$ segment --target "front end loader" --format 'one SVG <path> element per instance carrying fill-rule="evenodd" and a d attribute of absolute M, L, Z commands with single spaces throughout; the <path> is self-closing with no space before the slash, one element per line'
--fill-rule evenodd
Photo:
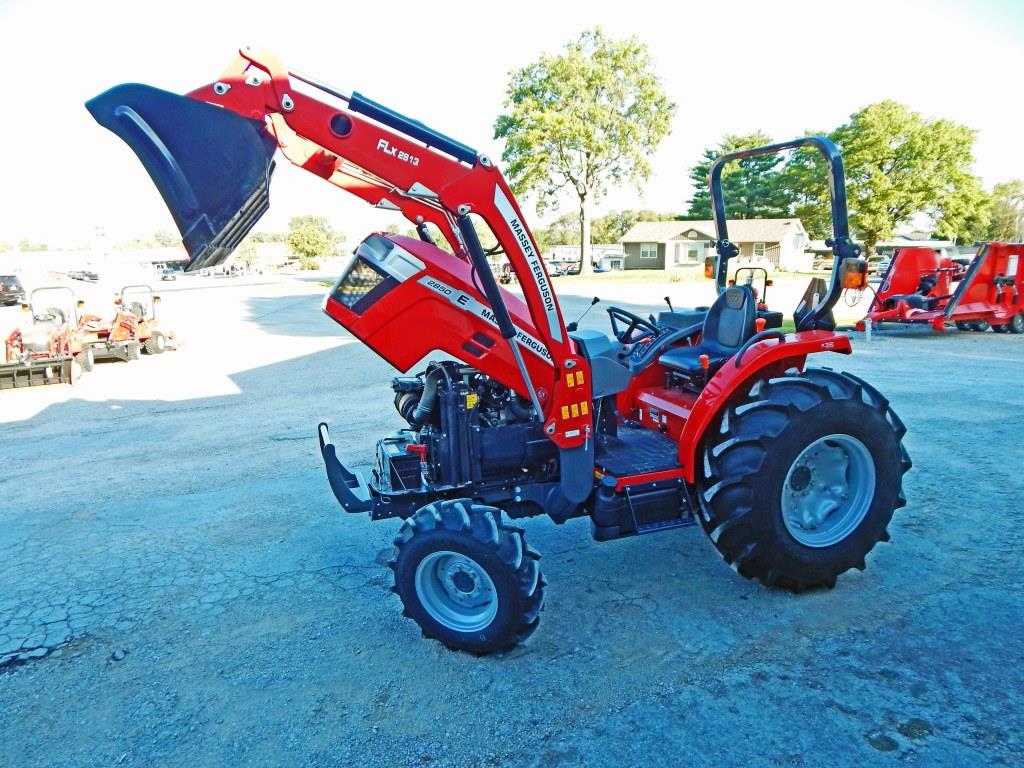
<path fill-rule="evenodd" d="M 610 306 L 611 336 L 566 325 L 540 250 L 505 179 L 489 157 L 358 93 L 345 93 L 285 67 L 267 53 L 244 48 L 219 79 L 182 97 L 142 85 L 117 86 L 87 103 L 94 117 L 131 146 L 161 192 L 181 232 L 192 270 L 222 263 L 268 207 L 275 153 L 377 207 L 398 211 L 416 226 L 419 238 L 376 232 L 362 241 L 323 303 L 324 312 L 400 371 L 391 386 L 396 409 L 409 426 L 378 441 L 376 464 L 367 474 L 344 466 L 323 422 L 318 438 L 331 488 L 345 511 L 404 520 L 395 542 L 393 590 L 424 633 L 452 648 L 484 653 L 506 649 L 530 637 L 537 627 L 547 582 L 515 519 L 545 514 L 556 523 L 587 516 L 594 540 L 606 541 L 700 523 L 728 564 L 747 578 L 797 591 L 834 586 L 837 576 L 864 563 L 904 500 L 901 478 L 911 465 L 902 443 L 905 428 L 882 394 L 857 376 L 806 365 L 812 353 L 851 354 L 849 337 L 835 332 L 831 311 L 842 290 L 862 280 L 867 268 L 849 237 L 842 160 L 828 139 L 811 137 L 720 157 L 709 180 L 717 229 L 716 300 L 678 328 Z M 822 153 L 831 176 L 834 268 L 830 282 L 797 308 L 795 333 L 783 334 L 747 285 L 727 285 L 728 264 L 739 250 L 728 236 L 720 173 L 729 161 L 807 146 Z M 489 229 L 519 282 L 521 297 L 500 286 L 477 235 L 476 224 Z M 407 373 L 432 354 L 435 358 L 413 376 Z M 452 251 L 436 247 L 438 232 Z"/>

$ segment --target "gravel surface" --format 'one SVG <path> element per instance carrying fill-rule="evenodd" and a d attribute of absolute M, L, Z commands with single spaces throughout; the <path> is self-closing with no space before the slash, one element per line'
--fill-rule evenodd
<path fill-rule="evenodd" d="M 1020 765 L 1024 760 L 1024 659 L 1021 566 L 1024 337 L 986 333 L 882 333 L 868 343 L 855 334 L 855 356 L 817 361 L 862 375 L 884 393 L 910 428 L 905 441 L 916 466 L 904 479 L 909 503 L 893 520 L 893 542 L 875 550 L 864 573 L 847 573 L 833 590 L 796 596 L 745 581 L 727 567 L 697 527 L 597 545 L 584 519 L 557 526 L 544 518 L 524 522 L 550 584 L 541 627 L 526 647 L 486 659 L 447 651 L 403 617 L 385 565 L 399 521 L 376 523 L 340 512 L 324 478 L 315 439 L 316 423 L 325 419 L 347 463 L 369 465 L 376 439 L 399 425 L 388 386 L 393 370 L 320 313 L 321 286 L 293 282 L 167 290 L 162 308 L 181 339 L 180 350 L 132 363 L 104 363 L 75 386 L 0 393 L 0 725 L 0 766 L 306 765 L 353 766 L 761 766 Z M 590 297 L 565 296 L 562 308 L 571 320 Z M 596 307 L 584 324 L 604 329 L 607 317 Z M 651 289 L 651 308 L 664 291 Z"/>

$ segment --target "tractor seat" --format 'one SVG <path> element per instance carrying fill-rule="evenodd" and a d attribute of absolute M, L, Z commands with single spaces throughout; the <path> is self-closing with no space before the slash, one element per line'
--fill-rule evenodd
<path fill-rule="evenodd" d="M 739 349 L 755 332 L 755 301 L 751 290 L 745 286 L 731 286 L 720 296 L 710 308 L 704 321 L 701 342 L 694 346 L 673 348 L 661 355 L 659 362 L 666 367 L 693 378 L 701 372 L 700 355 L 709 355 L 709 371 L 715 371 Z"/>

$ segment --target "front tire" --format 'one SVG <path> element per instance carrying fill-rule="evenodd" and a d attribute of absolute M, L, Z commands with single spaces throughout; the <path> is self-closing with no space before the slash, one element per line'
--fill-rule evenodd
<path fill-rule="evenodd" d="M 1016 334 L 1024 334 L 1024 312 L 1016 314 L 1012 317 L 1007 325 L 1011 333 Z"/>
<path fill-rule="evenodd" d="M 95 359 L 93 347 L 85 346 L 76 358 L 84 372 L 89 372 L 94 369 Z"/>
<path fill-rule="evenodd" d="M 464 499 L 438 502 L 423 507 L 405 522 L 395 542 L 395 557 L 390 563 L 395 579 L 393 590 L 402 600 L 406 615 L 418 623 L 425 637 L 437 639 L 449 648 L 483 654 L 506 650 L 526 640 L 537 628 L 543 602 L 545 582 L 539 567 L 539 554 L 527 546 L 521 530 L 501 524 L 501 510 Z"/>
<path fill-rule="evenodd" d="M 166 340 L 162 333 L 155 331 L 144 343 L 144 350 L 146 354 L 153 355 L 164 353 L 166 346 Z"/>
<path fill-rule="evenodd" d="M 717 431 L 705 443 L 703 473 L 698 484 L 702 526 L 727 562 L 743 576 L 799 592 L 818 586 L 833 587 L 838 576 L 852 568 L 864 569 L 866 556 L 878 541 L 888 541 L 887 527 L 895 509 L 905 506 L 901 477 L 912 465 L 901 441 L 906 429 L 877 390 L 852 375 L 813 368 L 803 373 L 756 383 L 746 399 L 727 407 Z"/>

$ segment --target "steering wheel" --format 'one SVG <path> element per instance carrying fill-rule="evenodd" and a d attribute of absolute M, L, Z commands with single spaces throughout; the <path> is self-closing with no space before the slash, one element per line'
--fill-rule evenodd
<path fill-rule="evenodd" d="M 633 344 L 658 335 L 663 330 L 654 323 L 622 308 L 611 306 L 606 309 L 609 315 L 613 334 L 618 341 L 624 345 Z M 619 322 L 625 324 L 625 328 L 620 330 Z"/>

